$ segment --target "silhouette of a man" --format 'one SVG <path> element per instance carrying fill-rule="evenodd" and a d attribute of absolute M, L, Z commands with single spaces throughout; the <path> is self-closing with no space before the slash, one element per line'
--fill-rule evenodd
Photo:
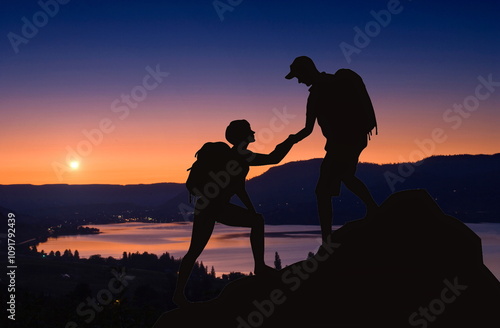
<path fill-rule="evenodd" d="M 323 242 L 326 242 L 328 237 L 331 233 L 333 211 L 332 206 L 332 197 L 340 195 L 341 182 L 364 202 L 369 213 L 378 207 L 365 184 L 355 176 L 359 155 L 366 146 L 372 129 L 376 127 L 376 122 L 371 102 L 361 77 L 351 70 L 341 69 L 334 74 L 329 74 L 318 71 L 314 63 L 309 57 L 303 56 L 296 58 L 290 66 L 290 73 L 284 78 L 288 79 L 297 78 L 299 82 L 311 88 L 307 103 L 305 127 L 295 135 L 295 143 L 312 134 L 316 119 L 326 139 L 326 154 L 320 169 L 320 175 L 316 189 L 317 203 Z"/>

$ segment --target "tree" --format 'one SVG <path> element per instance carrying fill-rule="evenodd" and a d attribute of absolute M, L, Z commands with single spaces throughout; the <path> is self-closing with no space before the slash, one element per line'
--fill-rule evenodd
<path fill-rule="evenodd" d="M 209 266 L 205 267 L 202 261 L 200 263 L 200 268 L 202 272 L 203 273 L 207 274 L 208 272 L 208 267 Z"/>
<path fill-rule="evenodd" d="M 72 258 L 73 256 L 73 255 L 70 249 L 66 249 L 63 254 L 63 257 L 66 258 Z"/>
<path fill-rule="evenodd" d="M 211 267 L 211 271 L 210 275 L 214 278 L 216 277 L 216 273 L 214 267 L 214 266 Z"/>
<path fill-rule="evenodd" d="M 274 265 L 276 270 L 281 270 L 282 268 L 281 260 L 279 256 L 278 252 L 275 252 L 275 258 Z"/>
<path fill-rule="evenodd" d="M 88 259 L 89 262 L 92 263 L 101 264 L 105 264 L 105 259 L 99 254 L 94 254 L 96 255 L 91 255 Z"/>
<path fill-rule="evenodd" d="M 80 258 L 78 250 L 75 250 L 74 254 L 74 258 L 75 260 L 79 260 Z"/>

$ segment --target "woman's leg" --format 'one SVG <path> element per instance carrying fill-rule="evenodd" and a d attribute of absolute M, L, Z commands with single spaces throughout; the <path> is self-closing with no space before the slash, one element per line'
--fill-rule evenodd
<path fill-rule="evenodd" d="M 255 263 L 255 267 L 254 272 L 257 274 L 269 268 L 265 265 L 264 256 L 264 220 L 261 214 L 256 213 L 249 210 L 233 204 L 228 204 L 222 211 L 217 214 L 216 219 L 219 222 L 229 226 L 246 227 L 251 228 L 250 239 L 252 251 Z"/>
<path fill-rule="evenodd" d="M 189 249 L 185 256 L 183 258 L 180 265 L 177 283 L 173 298 L 174 303 L 180 306 L 188 303 L 184 293 L 184 290 L 190 275 L 195 262 L 207 244 L 213 231 L 215 221 L 211 215 L 203 215 L 203 213 L 199 215 L 195 215 L 193 225 L 191 241 Z"/>

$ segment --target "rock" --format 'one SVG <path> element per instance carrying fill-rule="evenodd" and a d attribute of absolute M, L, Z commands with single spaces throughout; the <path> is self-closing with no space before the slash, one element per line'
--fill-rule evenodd
<path fill-rule="evenodd" d="M 392 194 L 381 206 L 378 212 L 366 218 L 348 223 L 332 233 L 330 242 L 321 247 L 313 258 L 293 264 L 283 269 L 274 275 L 245 277 L 229 284 L 217 299 L 164 313 L 153 328 L 188 327 L 199 327 L 204 326 L 245 328 L 252 327 L 374 327 L 500 327 L 500 318 L 497 314 L 500 307 L 500 283 L 483 264 L 480 238 L 459 220 L 444 214 L 425 190 L 410 190 Z"/>

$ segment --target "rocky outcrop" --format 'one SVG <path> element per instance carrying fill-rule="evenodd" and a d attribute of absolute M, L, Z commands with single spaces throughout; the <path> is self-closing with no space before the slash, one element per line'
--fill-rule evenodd
<path fill-rule="evenodd" d="M 245 277 L 229 284 L 217 299 L 207 302 L 195 304 L 165 313 L 159 319 L 153 328 L 188 327 L 233 327 L 237 328 L 260 327 L 449 327 L 500 327 L 500 283 L 483 264 L 480 238 L 460 221 L 443 213 L 428 193 L 422 190 L 412 190 L 394 193 L 381 206 L 378 212 L 360 220 L 350 222 L 333 232 L 330 241 L 320 248 L 314 257 L 287 267 L 273 275 Z"/>

